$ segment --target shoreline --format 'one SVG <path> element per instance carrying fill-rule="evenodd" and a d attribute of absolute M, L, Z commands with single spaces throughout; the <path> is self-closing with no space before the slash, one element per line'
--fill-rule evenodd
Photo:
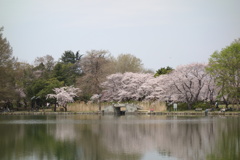
<path fill-rule="evenodd" d="M 188 111 L 184 112 L 185 111 L 176 111 L 168 112 L 164 111 L 166 112 L 144 112 L 128 113 L 124 114 L 127 115 L 161 115 L 178 116 L 216 116 L 220 115 L 225 116 L 240 116 L 240 112 L 219 112 L 221 111 L 215 112 L 208 112 L 200 111 L 202 112 L 196 111 L 191 111 L 193 112 Z M 90 112 L 43 112 L 40 111 L 36 112 L 2 112 L 1 111 L 0 116 L 3 115 L 72 115 L 76 114 L 83 115 L 114 115 L 114 113 L 103 113 L 94 111 Z"/>

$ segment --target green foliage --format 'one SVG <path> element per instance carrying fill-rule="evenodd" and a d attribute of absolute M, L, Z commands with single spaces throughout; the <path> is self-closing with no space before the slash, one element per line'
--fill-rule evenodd
<path fill-rule="evenodd" d="M 28 85 L 27 90 L 27 95 L 30 100 L 32 97 L 37 95 L 44 87 L 45 82 L 44 81 L 43 79 L 39 79 L 32 82 L 32 83 Z"/>
<path fill-rule="evenodd" d="M 3 27 L 0 27 L 0 101 L 5 101 L 14 98 L 15 92 L 14 72 L 14 70 L 13 68 L 15 61 L 14 57 L 12 57 L 12 48 L 6 38 L 4 38 L 2 33 L 3 29 Z"/>
<path fill-rule="evenodd" d="M 143 70 L 143 65 L 141 59 L 140 59 L 135 56 L 131 54 L 121 54 L 116 58 L 114 66 L 116 74 L 117 73 L 134 72 L 132 73 L 142 72 Z"/>
<path fill-rule="evenodd" d="M 35 58 L 34 65 L 35 66 L 42 66 L 42 67 L 38 69 L 42 70 L 43 70 L 43 69 L 47 71 L 52 71 L 53 68 L 55 64 L 54 58 L 50 55 L 45 55 L 47 56 L 39 57 Z"/>
<path fill-rule="evenodd" d="M 214 52 L 209 60 L 209 65 L 207 68 L 207 72 L 211 74 L 215 79 L 216 84 L 221 88 L 220 95 L 222 97 L 226 97 L 232 102 L 239 103 L 240 95 L 240 43 L 240 39 L 234 41 L 231 45 L 225 48 L 220 52 Z"/>
<path fill-rule="evenodd" d="M 52 77 L 52 70 L 47 69 L 46 67 L 47 63 L 46 65 L 42 63 L 40 63 L 40 64 L 32 69 L 33 73 L 35 74 L 35 78 L 39 78 L 48 79 Z"/>
<path fill-rule="evenodd" d="M 92 96 L 93 95 L 86 94 L 84 94 L 80 96 L 73 99 L 76 101 L 78 100 L 79 101 L 84 101 L 86 103 L 89 101 Z"/>
<path fill-rule="evenodd" d="M 213 107 L 210 103 L 206 102 L 198 102 L 194 104 L 193 105 L 194 109 L 198 108 L 202 108 L 203 110 L 208 109 Z"/>
<path fill-rule="evenodd" d="M 177 103 L 177 110 L 179 111 L 183 111 L 188 110 L 188 106 L 187 103 Z M 173 106 L 170 107 L 173 108 Z"/>
<path fill-rule="evenodd" d="M 63 82 L 58 81 L 56 78 L 52 78 L 47 80 L 43 79 L 39 79 L 32 82 L 32 84 L 30 84 L 27 88 L 27 94 L 29 98 L 36 97 L 37 97 L 43 101 L 45 101 L 47 94 L 55 93 L 53 91 L 54 88 L 58 88 L 63 86 L 64 85 Z"/>
<path fill-rule="evenodd" d="M 173 68 L 169 67 L 168 65 L 166 68 L 164 67 L 157 70 L 154 76 L 155 77 L 157 77 L 164 74 L 168 74 L 173 71 Z"/>
<path fill-rule="evenodd" d="M 38 70 L 43 70 L 41 71 L 45 70 L 45 65 L 42 63 L 41 62 L 38 66 L 34 67 L 33 71 L 34 69 L 35 71 Z"/>
<path fill-rule="evenodd" d="M 198 108 L 202 108 L 203 110 L 211 108 L 211 104 L 207 102 L 197 102 L 192 105 L 193 109 Z M 177 110 L 180 111 L 184 111 L 189 110 L 188 105 L 187 103 L 177 103 Z M 171 106 L 172 108 L 174 107 L 172 106 Z"/>
<path fill-rule="evenodd" d="M 70 85 L 74 85 L 76 81 L 76 78 L 79 76 L 81 76 L 81 72 L 78 67 L 77 65 L 70 63 L 57 63 L 54 68 L 53 71 L 53 77 L 54 77 L 60 81 L 63 81 L 65 85 L 70 86 Z"/>
<path fill-rule="evenodd" d="M 239 132 L 240 134 L 240 128 L 238 127 L 240 122 L 240 119 L 234 120 L 234 121 L 231 119 L 236 117 L 231 117 L 233 118 L 228 118 L 223 120 L 228 122 L 221 134 L 217 134 L 220 135 L 217 137 L 215 147 L 213 147 L 213 151 L 208 155 L 206 156 L 206 160 L 236 160 L 240 159 L 239 145 L 240 141 Z"/>
<path fill-rule="evenodd" d="M 79 54 L 79 50 L 75 55 L 75 53 L 69 50 L 70 51 L 65 51 L 61 57 L 61 59 L 60 57 L 61 62 L 66 63 L 70 63 L 74 64 L 81 59 L 82 55 Z"/>
<path fill-rule="evenodd" d="M 58 88 L 63 86 L 63 82 L 58 81 L 56 78 L 51 78 L 44 82 L 44 88 L 41 90 L 36 94 L 37 96 L 42 98 L 46 98 L 46 95 L 49 94 L 54 93 L 53 90 L 54 88 Z"/>
<path fill-rule="evenodd" d="M 2 33 L 3 29 L 3 27 L 0 27 L 0 67 L 8 67 L 12 65 L 14 61 L 14 58 L 12 56 L 12 48 L 6 38 L 4 38 Z"/>

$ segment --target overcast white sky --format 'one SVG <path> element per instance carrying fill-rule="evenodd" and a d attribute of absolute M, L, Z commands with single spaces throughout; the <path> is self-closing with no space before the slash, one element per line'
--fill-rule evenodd
<path fill-rule="evenodd" d="M 48 54 L 53 56 L 57 60 L 61 57 L 62 53 L 67 50 L 71 50 L 75 52 L 79 49 L 81 54 L 93 49 L 98 50 L 109 50 L 114 57 L 122 53 L 130 53 L 141 59 L 145 67 L 156 70 L 162 67 L 170 66 L 174 68 L 179 65 L 183 65 L 195 62 L 208 62 L 208 59 L 215 50 L 220 50 L 228 45 L 235 39 L 240 38 L 240 0 L 0 0 L 0 26 L 4 26 L 4 35 L 8 40 L 13 48 L 13 55 L 19 58 L 20 61 L 25 61 L 29 63 L 33 63 L 34 59 Z"/>

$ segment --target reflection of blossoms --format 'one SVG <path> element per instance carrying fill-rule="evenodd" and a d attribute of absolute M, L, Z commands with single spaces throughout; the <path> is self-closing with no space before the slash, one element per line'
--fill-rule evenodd
<path fill-rule="evenodd" d="M 66 121 L 74 121 L 70 118 L 72 117 L 56 117 L 56 120 L 61 123 L 56 123 L 56 125 L 55 129 L 51 130 L 52 131 L 52 135 L 55 135 L 56 139 L 63 141 L 74 141 L 76 138 L 76 136 L 80 136 L 78 132 L 75 131 L 75 124 L 73 123 L 63 123 Z"/>
<path fill-rule="evenodd" d="M 72 102 L 74 102 L 74 99 L 73 98 L 77 96 L 77 94 L 79 91 L 79 89 L 72 86 L 68 86 L 66 87 L 56 88 L 52 90 L 56 93 L 54 94 L 49 94 L 48 93 L 47 98 L 54 98 L 58 101 L 57 102 L 59 105 L 64 107 L 66 111 L 67 103 Z"/>
<path fill-rule="evenodd" d="M 222 121 L 214 120 L 210 118 L 201 118 L 191 119 L 187 118 L 155 116 L 150 118 L 146 116 L 137 117 L 131 116 L 121 117 L 118 119 L 111 119 L 111 123 L 101 123 L 92 125 L 92 130 L 94 134 L 98 136 L 104 147 L 112 153 L 121 153 L 136 154 L 134 155 L 145 153 L 157 151 L 162 155 L 166 154 L 177 159 L 186 160 L 205 160 L 207 155 L 211 153 L 215 149 L 218 138 L 226 129 L 227 122 Z M 106 120 L 110 120 L 108 116 Z"/>

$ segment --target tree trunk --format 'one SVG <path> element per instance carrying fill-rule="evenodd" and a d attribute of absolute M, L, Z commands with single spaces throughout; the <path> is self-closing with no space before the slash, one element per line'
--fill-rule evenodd
<path fill-rule="evenodd" d="M 64 111 L 67 112 L 67 104 L 65 105 L 63 105 Z"/>
<path fill-rule="evenodd" d="M 56 112 L 57 102 L 56 98 L 55 100 L 54 108 L 54 112 Z"/>
<path fill-rule="evenodd" d="M 28 105 L 27 106 L 27 101 L 28 100 L 24 99 L 24 105 L 25 109 L 26 109 Z"/>
<path fill-rule="evenodd" d="M 192 103 L 187 103 L 189 111 L 190 110 L 192 109 Z"/>
<path fill-rule="evenodd" d="M 101 103 L 99 99 L 98 102 L 99 112 L 101 112 Z"/>
<path fill-rule="evenodd" d="M 21 108 L 21 105 L 20 100 L 17 100 L 16 104 L 17 102 L 17 107 L 20 108 Z"/>

